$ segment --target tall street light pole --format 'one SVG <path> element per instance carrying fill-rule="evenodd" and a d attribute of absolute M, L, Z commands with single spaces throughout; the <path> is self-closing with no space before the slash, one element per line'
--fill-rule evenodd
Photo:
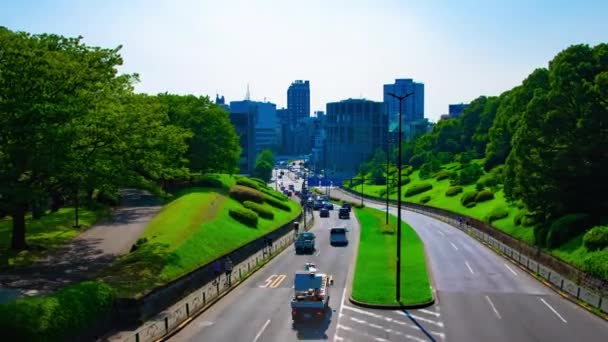
<path fill-rule="evenodd" d="M 399 100 L 399 117 L 398 140 L 398 156 L 397 160 L 398 164 L 397 166 L 398 178 L 398 197 L 397 204 L 398 208 L 397 227 L 397 247 L 396 270 L 396 302 L 400 303 L 400 288 L 401 280 L 400 282 L 401 270 L 401 201 L 401 187 L 402 149 L 402 101 L 415 93 L 411 92 L 401 96 L 396 95 L 393 93 L 386 93 L 390 96 Z"/>
<path fill-rule="evenodd" d="M 389 221 L 389 182 L 388 178 L 389 174 L 389 162 L 390 144 L 388 136 L 386 141 L 387 145 L 387 149 L 386 154 L 387 152 L 386 167 L 386 175 L 385 179 L 386 185 L 386 193 L 385 191 L 386 199 L 386 220 L 385 224 L 388 225 Z"/>

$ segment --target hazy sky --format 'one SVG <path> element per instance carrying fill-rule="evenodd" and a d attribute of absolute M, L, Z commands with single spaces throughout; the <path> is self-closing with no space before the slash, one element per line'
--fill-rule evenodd
<path fill-rule="evenodd" d="M 82 35 L 88 44 L 109 47 L 123 45 L 124 72 L 138 72 L 142 79 L 135 89 L 149 93 L 168 92 L 215 96 L 217 91 L 229 100 L 242 100 L 249 82 L 253 99 L 264 99 L 286 107 L 286 89 L 294 79 L 308 79 L 311 83 L 311 111 L 324 110 L 327 102 L 360 97 L 382 101 L 382 84 L 390 83 L 396 78 L 412 78 L 425 84 L 425 116 L 434 121 L 446 111 L 449 103 L 468 102 L 480 95 L 496 95 L 520 83 L 534 68 L 544 66 L 557 52 L 574 43 L 595 44 L 608 41 L 608 1 L 516 0 L 401 1 L 395 0 L 299 0 L 217 0 L 81 0 L 0 0 L 0 26 L 37 33 L 50 32 L 70 36 Z"/>

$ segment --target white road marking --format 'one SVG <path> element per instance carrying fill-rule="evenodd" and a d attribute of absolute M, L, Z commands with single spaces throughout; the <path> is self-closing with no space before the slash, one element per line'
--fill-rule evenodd
<path fill-rule="evenodd" d="M 498 318 L 501 319 L 501 316 L 493 303 L 489 297 L 489 296 L 486 295 L 485 297 L 492 309 Z"/>
<path fill-rule="evenodd" d="M 319 256 L 321 251 L 320 248 L 316 250 L 318 251 L 315 253 L 315 256 Z"/>
<path fill-rule="evenodd" d="M 392 323 L 411 328 L 417 330 L 422 330 L 414 324 L 413 324 L 388 317 L 364 310 L 345 305 L 343 307 L 348 310 L 361 314 L 365 315 Z M 444 337 L 443 333 L 432 331 L 430 333 L 437 336 Z M 434 322 L 442 327 L 443 327 L 443 322 Z M 404 313 L 400 311 L 395 311 L 400 314 Z"/>
<path fill-rule="evenodd" d="M 370 327 L 378 329 L 383 331 L 384 333 L 398 335 L 417 342 L 426 342 L 426 340 L 418 337 L 414 336 L 395 330 L 391 329 L 387 329 L 383 327 L 376 324 L 372 324 L 365 321 L 356 319 L 351 317 L 351 320 L 358 323 L 366 325 Z M 372 338 L 376 341 L 387 341 L 387 340 L 370 334 L 365 331 L 360 331 L 347 326 L 342 325 L 338 325 L 338 329 L 341 329 Z"/>
<path fill-rule="evenodd" d="M 416 311 L 419 311 L 423 313 L 435 316 L 435 317 L 439 317 L 440 315 L 440 313 L 424 309 L 421 309 Z"/>
<path fill-rule="evenodd" d="M 336 334 L 334 337 L 334 342 L 339 341 L 343 341 L 344 339 Z"/>
<path fill-rule="evenodd" d="M 557 316 L 565 323 L 567 323 L 567 322 L 552 306 L 543 299 L 545 298 L 540 298 L 541 301 Z"/>
<path fill-rule="evenodd" d="M 458 251 L 458 248 L 454 243 L 450 242 L 450 243 L 455 250 Z"/>
<path fill-rule="evenodd" d="M 264 331 L 270 322 L 272 320 L 268 319 L 261 329 L 257 334 L 253 340 L 253 342 L 256 342 Z"/>
<path fill-rule="evenodd" d="M 344 306 L 344 302 L 346 291 L 346 286 L 343 291 L 339 312 L 339 317 L 343 315 L 342 314 Z"/>
<path fill-rule="evenodd" d="M 467 261 L 465 261 L 465 265 L 466 265 L 470 272 L 470 273 L 474 275 L 475 274 L 473 270 L 470 265 L 469 265 Z"/>
<path fill-rule="evenodd" d="M 445 236 L 445 235 L 441 230 L 437 230 L 437 231 L 441 236 Z"/>
<path fill-rule="evenodd" d="M 443 328 L 443 322 L 440 322 L 436 321 L 423 317 L 415 315 L 410 312 L 410 316 L 419 321 L 421 321 L 438 326 L 439 327 Z M 405 313 L 401 312 L 401 313 L 405 315 Z"/>
<path fill-rule="evenodd" d="M 517 273 L 510 267 L 505 263 L 504 266 L 512 273 L 516 276 L 517 276 Z"/>

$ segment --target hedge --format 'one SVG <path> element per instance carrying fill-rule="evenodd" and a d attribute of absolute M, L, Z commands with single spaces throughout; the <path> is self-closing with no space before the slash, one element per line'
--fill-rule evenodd
<path fill-rule="evenodd" d="M 476 202 L 470 202 L 466 204 L 465 207 L 468 208 L 472 208 L 476 206 Z"/>
<path fill-rule="evenodd" d="M 416 195 L 432 189 L 432 184 L 428 183 L 418 183 L 408 188 L 405 193 L 404 197 L 408 197 Z"/>
<path fill-rule="evenodd" d="M 586 257 L 583 262 L 583 270 L 593 275 L 598 278 L 603 279 L 608 279 L 608 251 L 604 250 L 605 251 L 589 253 Z"/>
<path fill-rule="evenodd" d="M 476 191 L 470 191 L 464 193 L 461 198 L 461 204 L 465 206 L 470 203 L 476 201 L 476 196 L 477 198 L 478 192 Z"/>
<path fill-rule="evenodd" d="M 265 194 L 273 197 L 277 199 L 277 200 L 284 201 L 284 202 L 289 200 L 289 198 L 283 194 L 273 190 L 269 189 L 261 189 L 261 192 Z"/>
<path fill-rule="evenodd" d="M 265 195 L 259 191 L 246 186 L 239 185 L 235 185 L 230 189 L 229 196 L 241 202 L 243 202 L 247 200 L 252 201 L 258 203 L 264 203 Z"/>
<path fill-rule="evenodd" d="M 291 207 L 287 204 L 269 195 L 264 194 L 263 198 L 265 202 L 272 206 L 285 211 L 291 211 Z"/>
<path fill-rule="evenodd" d="M 491 200 L 494 198 L 494 194 L 490 191 L 486 190 L 479 191 L 475 198 L 475 202 L 477 202 L 477 203 L 486 201 Z"/>
<path fill-rule="evenodd" d="M 258 183 L 250 179 L 246 178 L 237 178 L 236 183 L 237 185 L 241 185 L 247 187 L 252 188 L 256 190 L 259 190 L 260 186 Z"/>
<path fill-rule="evenodd" d="M 252 210 L 257 213 L 260 217 L 272 220 L 274 217 L 274 213 L 270 210 L 266 208 L 262 205 L 251 201 L 246 201 L 244 202 L 243 203 L 244 207 Z"/>
<path fill-rule="evenodd" d="M 211 175 L 197 175 L 193 176 L 192 181 L 193 185 L 199 187 L 221 188 L 225 185 L 219 179 Z"/>
<path fill-rule="evenodd" d="M 586 248 L 590 251 L 602 250 L 608 246 L 608 226 L 596 226 L 591 229 L 584 234 L 583 239 L 583 243 Z"/>
<path fill-rule="evenodd" d="M 405 176 L 402 175 L 401 182 L 401 186 L 408 185 L 406 184 L 410 183 L 411 179 L 409 177 Z"/>
<path fill-rule="evenodd" d="M 452 186 L 448 188 L 445 194 L 446 196 L 451 197 L 456 195 L 462 192 L 463 191 L 463 187 L 461 186 Z"/>
<path fill-rule="evenodd" d="M 486 215 L 485 220 L 486 222 L 490 224 L 495 221 L 502 219 L 508 216 L 508 212 L 505 208 L 501 207 L 498 207 L 493 209 L 490 213 Z"/>
<path fill-rule="evenodd" d="M 88 281 L 64 288 L 48 296 L 19 298 L 13 301 L 0 304 L 0 330 L 5 341 L 59 341 L 72 339 L 92 326 L 112 310 L 115 294 L 111 287 L 101 282 Z"/>
<path fill-rule="evenodd" d="M 554 221 L 549 228 L 546 239 L 546 246 L 550 248 L 554 248 L 558 247 L 569 240 L 583 233 L 592 226 L 592 219 L 590 215 L 581 213 L 577 213 L 575 214 L 568 214 Z"/>
<path fill-rule="evenodd" d="M 420 203 L 424 204 L 430 201 L 431 199 L 431 197 L 429 196 L 425 196 L 423 197 L 419 200 L 420 202 Z"/>
<path fill-rule="evenodd" d="M 239 208 L 235 208 L 229 209 L 229 215 L 236 220 L 246 225 L 253 227 L 257 227 L 258 215 L 252 210 L 245 208 L 241 207 Z"/>
<path fill-rule="evenodd" d="M 450 178 L 451 174 L 448 171 L 442 170 L 435 175 L 436 180 L 438 180 L 438 181 Z"/>

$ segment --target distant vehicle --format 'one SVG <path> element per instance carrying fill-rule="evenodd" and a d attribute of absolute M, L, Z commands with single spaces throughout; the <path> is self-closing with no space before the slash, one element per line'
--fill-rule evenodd
<path fill-rule="evenodd" d="M 292 311 L 292 319 L 295 323 L 301 320 L 323 319 L 329 307 L 329 303 L 330 295 L 329 290 L 332 284 L 332 277 L 326 274 L 317 272 L 316 268 L 314 264 L 310 265 L 306 264 L 307 271 L 300 271 L 295 273 L 294 280 L 294 293 L 290 303 Z"/>
<path fill-rule="evenodd" d="M 330 215 L 330 210 L 325 207 L 324 207 L 320 209 L 320 217 L 329 217 Z"/>
<path fill-rule="evenodd" d="M 351 209 L 351 204 L 347 203 L 343 203 L 341 207 L 341 208 L 345 208 L 346 209 L 350 212 L 352 208 Z"/>
<path fill-rule="evenodd" d="M 295 244 L 295 249 L 296 253 L 301 253 L 308 252 L 312 253 L 315 249 L 315 241 L 316 237 L 315 237 L 314 233 L 308 232 L 302 232 L 304 233 L 299 233 L 296 239 Z"/>
<path fill-rule="evenodd" d="M 294 184 L 290 184 L 289 183 L 288 188 L 293 191 L 294 189 L 295 191 L 295 185 Z"/>
<path fill-rule="evenodd" d="M 334 208 L 334 207 L 333 203 L 329 202 L 325 202 L 324 207 L 329 210 L 333 210 Z"/>
<path fill-rule="evenodd" d="M 342 207 L 342 208 L 339 209 L 339 213 L 338 215 L 339 219 L 350 219 L 350 210 L 347 208 Z"/>
<path fill-rule="evenodd" d="M 335 246 L 336 245 L 347 245 L 348 243 L 347 234 L 346 236 L 347 229 L 343 227 L 337 227 L 335 228 L 331 228 L 330 233 L 330 244 Z"/>
<path fill-rule="evenodd" d="M 278 177 L 278 179 L 282 179 L 282 175 L 281 173 Z"/>
<path fill-rule="evenodd" d="M 313 210 L 319 210 L 323 208 L 323 202 L 318 200 L 315 200 L 313 206 Z"/>
<path fill-rule="evenodd" d="M 325 201 L 326 202 L 330 201 L 329 197 L 326 195 L 321 195 L 320 198 L 321 201 Z"/>

